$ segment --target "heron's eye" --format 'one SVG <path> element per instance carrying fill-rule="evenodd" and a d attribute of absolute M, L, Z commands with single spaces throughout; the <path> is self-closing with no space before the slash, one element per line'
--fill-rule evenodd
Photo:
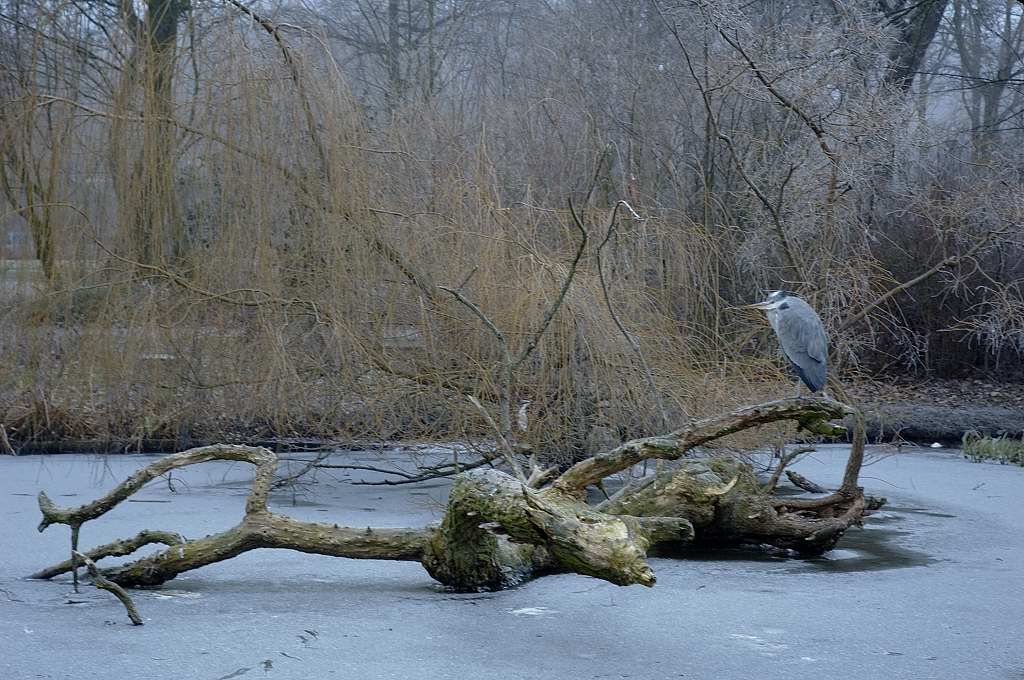
<path fill-rule="evenodd" d="M 784 310 L 789 308 L 789 304 L 787 303 L 782 303 L 779 307 L 780 310 Z"/>

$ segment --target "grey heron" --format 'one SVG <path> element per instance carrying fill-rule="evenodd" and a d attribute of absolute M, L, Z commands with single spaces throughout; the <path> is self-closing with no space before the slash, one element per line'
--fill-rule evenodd
<path fill-rule="evenodd" d="M 747 307 L 764 311 L 770 324 L 775 332 L 785 355 L 802 381 L 813 393 L 822 390 L 826 383 L 827 369 L 827 337 L 822 323 L 816 311 L 806 302 L 789 291 L 778 290 L 770 292 L 764 301 Z M 800 392 L 800 382 L 797 386 L 797 397 Z"/>

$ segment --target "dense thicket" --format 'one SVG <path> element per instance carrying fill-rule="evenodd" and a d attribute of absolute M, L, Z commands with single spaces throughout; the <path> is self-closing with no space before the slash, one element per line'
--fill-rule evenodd
<path fill-rule="evenodd" d="M 775 287 L 795 289 L 815 303 L 831 331 L 835 363 L 846 370 L 1021 375 L 1024 355 L 1024 125 L 1024 4 L 1007 0 L 614 1 L 610 0 L 344 0 L 299 4 L 0 0 L 0 185 L 4 197 L 0 417 L 15 442 L 66 437 L 141 440 L 308 433 L 381 437 L 473 433 L 508 430 L 518 410 L 528 421 L 518 438 L 547 451 L 570 453 L 662 427 L 671 417 L 711 412 L 781 390 L 775 350 L 757 319 L 732 309 Z M 582 236 L 567 206 L 572 199 L 589 238 L 573 265 Z M 568 277 L 572 280 L 549 325 L 545 323 Z M 913 285 L 872 306 L 884 293 L 909 280 Z"/>

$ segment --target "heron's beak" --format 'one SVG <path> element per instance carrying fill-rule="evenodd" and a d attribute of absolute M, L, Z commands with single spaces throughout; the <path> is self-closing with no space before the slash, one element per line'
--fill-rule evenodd
<path fill-rule="evenodd" d="M 739 308 L 748 309 L 752 309 L 765 310 L 771 307 L 772 302 L 761 302 L 742 306 Z"/>

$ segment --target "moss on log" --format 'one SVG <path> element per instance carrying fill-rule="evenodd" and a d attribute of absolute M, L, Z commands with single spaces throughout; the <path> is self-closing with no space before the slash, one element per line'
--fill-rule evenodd
<path fill-rule="evenodd" d="M 444 522 L 429 542 L 423 564 L 435 579 L 456 589 L 467 591 L 508 587 L 542 572 L 558 568 L 596 577 L 621 585 L 639 584 L 652 586 L 656 578 L 644 558 L 653 538 L 687 540 L 694 535 L 690 523 L 682 518 L 656 518 L 648 522 L 630 517 L 614 517 L 596 511 L 577 499 L 554 488 L 536 491 L 497 470 L 474 470 L 459 477 L 453 489 Z"/>
<path fill-rule="evenodd" d="M 750 465 L 730 458 L 719 458 L 705 461 L 688 461 L 676 469 L 659 473 L 634 486 L 625 488 L 597 508 L 602 512 L 613 515 L 648 516 L 675 516 L 689 520 L 694 526 L 694 542 L 698 544 L 766 544 L 797 551 L 807 555 L 817 555 L 831 549 L 846 530 L 860 520 L 864 509 L 864 498 L 859 489 L 850 495 L 837 494 L 832 502 L 822 504 L 814 514 L 804 507 L 793 513 L 759 483 Z"/>

